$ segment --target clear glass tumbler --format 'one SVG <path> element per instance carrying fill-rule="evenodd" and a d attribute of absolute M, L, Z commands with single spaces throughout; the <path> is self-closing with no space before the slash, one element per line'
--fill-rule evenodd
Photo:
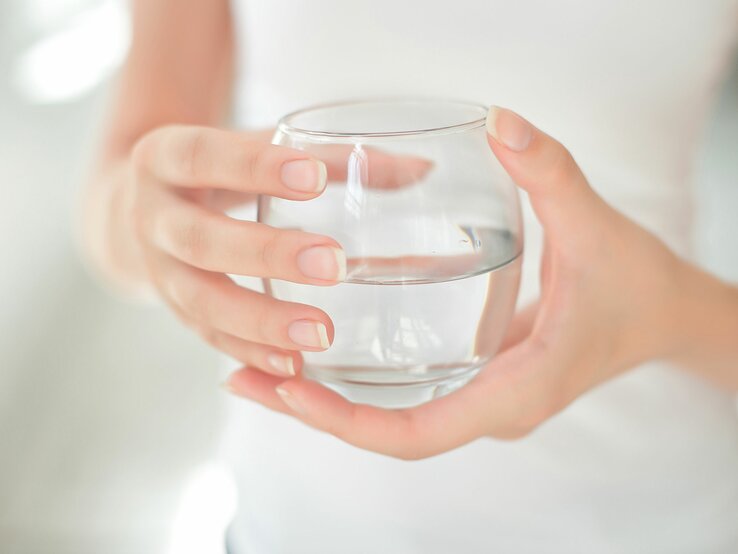
<path fill-rule="evenodd" d="M 485 129 L 485 106 L 449 100 L 365 100 L 318 106 L 289 114 L 281 120 L 272 142 L 306 151 L 327 164 L 329 185 L 320 197 L 305 203 L 264 196 L 259 200 L 258 221 L 277 227 L 299 229 L 331 236 L 343 246 L 349 262 L 345 282 L 328 288 L 271 279 L 264 282 L 267 293 L 279 299 L 313 305 L 327 312 L 335 324 L 335 340 L 327 352 L 304 352 L 304 374 L 354 401 L 392 408 L 417 405 L 450 392 L 469 382 L 497 351 L 513 313 L 518 289 L 523 238 L 518 190 L 489 149 Z"/>

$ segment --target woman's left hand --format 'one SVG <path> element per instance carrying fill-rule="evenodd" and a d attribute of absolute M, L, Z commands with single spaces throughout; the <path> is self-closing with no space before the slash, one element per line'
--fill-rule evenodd
<path fill-rule="evenodd" d="M 525 435 L 593 387 L 648 359 L 670 358 L 679 347 L 680 296 L 691 274 L 687 265 L 670 252 L 662 242 L 605 203 L 593 190 L 568 151 L 559 143 L 511 111 L 492 108 L 488 120 L 489 146 L 516 183 L 529 194 L 532 205 L 543 227 L 546 241 L 541 274 L 541 297 L 537 304 L 516 314 L 502 350 L 468 385 L 445 397 L 411 409 L 389 410 L 353 404 L 315 382 L 297 377 L 286 380 L 247 367 L 230 376 L 228 386 L 236 394 L 288 414 L 356 446 L 403 459 L 418 459 L 441 453 L 481 437 L 516 438 Z"/>

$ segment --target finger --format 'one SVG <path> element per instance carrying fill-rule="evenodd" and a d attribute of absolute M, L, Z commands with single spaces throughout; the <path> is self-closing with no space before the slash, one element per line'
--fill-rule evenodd
<path fill-rule="evenodd" d="M 420 157 L 403 155 L 395 155 L 368 148 L 363 149 L 367 152 L 368 161 L 367 182 L 362 184 L 367 188 L 388 189 L 394 189 L 413 184 L 423 179 L 433 167 L 433 163 L 429 160 Z M 327 172 L 327 178 L 329 182 L 345 182 L 348 176 L 349 158 L 351 151 L 351 147 L 342 145 L 327 145 L 313 148 L 310 152 L 326 164 Z M 242 206 L 255 200 L 257 195 L 253 194 L 224 190 L 213 191 L 207 206 L 220 211 L 226 211 L 237 206 Z"/>
<path fill-rule="evenodd" d="M 361 448 L 404 459 L 420 459 L 447 451 L 489 434 L 504 438 L 520 437 L 531 429 L 529 421 L 539 421 L 525 411 L 531 403 L 523 399 L 524 393 L 521 388 L 532 386 L 529 377 L 532 372 L 520 369 L 524 364 L 527 369 L 539 358 L 530 355 L 531 345 L 526 342 L 500 355 L 470 384 L 449 395 L 412 409 L 402 410 L 387 410 L 360 404 L 352 404 L 334 392 L 316 383 L 302 379 L 290 379 L 280 384 L 276 391 L 295 415 L 308 424 L 330 433 L 347 442 Z"/>
<path fill-rule="evenodd" d="M 284 378 L 294 377 L 302 369 L 302 357 L 299 352 L 283 350 L 266 345 L 243 340 L 223 332 L 208 328 L 201 328 L 198 333 L 214 348 L 249 366 L 254 367 L 269 374 Z"/>
<path fill-rule="evenodd" d="M 276 389 L 285 379 L 270 375 L 250 367 L 245 367 L 231 374 L 226 380 L 224 385 L 227 390 L 236 396 L 257 402 L 274 411 L 280 412 L 294 417 L 294 413 L 288 408 L 276 392 Z"/>
<path fill-rule="evenodd" d="M 367 170 L 367 182 L 363 184 L 370 188 L 397 188 L 417 182 L 424 178 L 433 167 L 433 162 L 423 157 L 403 154 L 396 154 L 383 151 L 375 147 L 361 147 L 366 156 Z M 357 148 L 353 145 L 330 144 L 311 146 L 310 153 L 326 164 L 328 181 L 343 181 L 347 179 L 352 154 Z M 273 129 L 254 131 L 250 134 L 259 140 L 270 141 L 274 133 Z"/>
<path fill-rule="evenodd" d="M 172 193 L 165 210 L 158 210 L 147 220 L 145 232 L 151 242 L 167 253 L 185 263 L 208 271 L 268 278 L 274 278 L 315 285 L 333 285 L 346 277 L 346 257 L 340 245 L 334 240 L 328 237 L 296 230 L 280 229 L 256 222 L 236 220 L 225 215 L 210 211 Z"/>
<path fill-rule="evenodd" d="M 225 212 L 234 208 L 243 206 L 254 203 L 259 196 L 255 194 L 245 193 L 223 190 L 214 190 L 213 193 L 206 203 L 207 206 L 219 212 Z"/>
<path fill-rule="evenodd" d="M 389 189 L 402 187 L 422 180 L 432 168 L 433 164 L 430 160 L 417 156 L 393 154 L 372 147 L 364 147 L 359 151 L 356 147 L 349 145 L 324 145 L 311 148 L 310 153 L 322 160 L 326 165 L 329 182 L 345 181 L 357 159 L 366 166 L 364 174 L 366 179 L 362 184 L 368 188 Z"/>
<path fill-rule="evenodd" d="M 425 177 L 434 165 L 431 160 L 418 156 L 385 152 L 375 147 L 361 147 L 365 154 L 368 167 L 368 178 L 365 186 L 372 188 L 395 188 L 415 183 Z M 357 148 L 352 145 L 329 144 L 312 146 L 309 153 L 313 155 L 325 163 L 329 181 L 345 181 L 348 174 L 351 155 Z M 274 129 L 265 129 L 251 132 L 250 135 L 259 140 L 270 142 L 274 134 Z"/>
<path fill-rule="evenodd" d="M 326 186 L 326 171 L 325 164 L 302 151 L 267 143 L 244 134 L 204 127 L 188 126 L 166 126 L 152 131 L 139 141 L 133 152 L 133 163 L 136 170 L 165 183 L 186 187 L 225 189 L 243 193 L 257 193 L 297 200 L 311 199 L 321 193 Z"/>
<path fill-rule="evenodd" d="M 253 400 L 274 410 L 283 412 L 299 418 L 309 425 L 334 435 L 347 442 L 362 448 L 398 457 L 409 457 L 410 449 L 397 447 L 407 442 L 409 434 L 406 412 L 385 410 L 350 403 L 334 392 L 314 382 L 303 379 L 294 379 L 287 381 L 280 381 L 249 368 L 244 368 L 230 375 L 226 382 L 228 389 L 235 395 Z"/>
<path fill-rule="evenodd" d="M 582 233 L 582 228 L 598 220 L 598 211 L 604 207 L 604 203 L 591 188 L 582 172 L 567 149 L 554 139 L 536 128 L 520 116 L 506 109 L 491 107 L 487 119 L 488 141 L 494 153 L 515 182 L 529 193 L 532 206 L 546 231 L 558 237 L 563 235 L 571 239 L 586 237 L 587 233 Z"/>
<path fill-rule="evenodd" d="M 476 252 L 462 254 L 430 257 L 409 255 L 388 257 L 384 256 L 355 256 L 348 263 L 349 273 L 360 272 L 365 279 L 373 277 L 385 280 L 387 275 L 402 275 L 408 277 L 416 277 L 420 279 L 449 279 L 469 271 L 475 271 L 480 265 L 480 255 Z"/>
<path fill-rule="evenodd" d="M 289 350 L 322 351 L 329 347 L 333 339 L 334 331 L 333 325 L 327 314 L 317 308 L 301 304 L 280 301 L 260 293 L 238 286 L 225 275 L 203 271 L 184 264 L 176 260 L 162 256 L 155 262 L 159 265 L 156 270 L 160 275 L 157 281 L 161 294 L 189 319 L 201 327 L 212 328 L 244 340 L 270 345 Z"/>
<path fill-rule="evenodd" d="M 335 392 L 309 380 L 293 379 L 282 383 L 276 390 L 287 408 L 297 417 L 306 423 L 318 429 L 331 434 L 344 441 L 360 448 L 403 459 L 418 459 L 437 454 L 469 441 L 482 434 L 481 430 L 475 429 L 476 425 L 458 426 L 453 419 L 440 422 L 442 426 L 431 429 L 430 419 L 419 408 L 404 410 L 389 410 L 361 404 L 353 404 Z M 467 414 L 471 413 L 468 406 L 462 406 L 460 410 Z"/>

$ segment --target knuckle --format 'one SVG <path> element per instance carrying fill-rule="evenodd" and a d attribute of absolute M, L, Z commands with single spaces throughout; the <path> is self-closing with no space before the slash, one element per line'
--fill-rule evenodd
<path fill-rule="evenodd" d="M 262 267 L 262 271 L 266 277 L 276 276 L 278 261 L 278 252 L 282 249 L 284 242 L 284 235 L 276 230 L 270 230 L 267 237 L 260 246 L 259 256 L 259 260 Z"/>
<path fill-rule="evenodd" d="M 146 191 L 146 185 L 139 180 L 134 180 L 130 186 L 131 195 L 127 203 L 123 208 L 126 218 L 130 225 L 133 237 L 142 245 L 150 243 L 152 238 L 155 234 L 160 212 L 157 208 L 157 201 L 150 191 Z"/>
<path fill-rule="evenodd" d="M 147 132 L 134 144 L 130 154 L 131 163 L 134 169 L 138 173 L 146 171 L 154 165 L 154 161 L 159 145 L 162 141 L 164 136 L 171 130 L 173 126 L 161 126 Z"/>
<path fill-rule="evenodd" d="M 273 342 L 271 330 L 272 310 L 261 308 L 257 308 L 252 311 L 254 327 L 254 337 L 256 342 L 267 344 Z"/>
<path fill-rule="evenodd" d="M 175 154 L 182 175 L 193 180 L 197 180 L 201 177 L 207 174 L 210 164 L 206 154 L 207 134 L 206 130 L 201 128 L 193 128 L 188 130 L 179 147 L 179 151 Z"/>
<path fill-rule="evenodd" d="M 156 131 L 151 131 L 139 139 L 132 148 L 130 156 L 132 166 L 136 172 L 139 172 L 146 167 L 151 156 L 152 142 L 152 137 Z"/>
<path fill-rule="evenodd" d="M 560 145 L 556 149 L 556 151 L 546 173 L 547 180 L 559 186 L 565 186 L 573 181 L 576 175 L 576 165 L 573 158 L 567 149 Z"/>
<path fill-rule="evenodd" d="M 558 329 L 544 325 L 541 325 L 533 330 L 527 339 L 528 347 L 532 354 L 540 356 L 546 355 L 551 352 L 559 336 L 557 333 Z"/>
<path fill-rule="evenodd" d="M 176 255 L 192 264 L 201 266 L 206 264 L 209 246 L 208 234 L 205 227 L 202 222 L 196 220 L 192 220 L 174 233 L 172 239 Z"/>
<path fill-rule="evenodd" d="M 266 162 L 266 150 L 263 144 L 252 141 L 247 141 L 244 148 L 240 149 L 241 155 L 240 167 L 243 173 L 250 182 L 258 182 L 263 172 L 262 169 Z"/>

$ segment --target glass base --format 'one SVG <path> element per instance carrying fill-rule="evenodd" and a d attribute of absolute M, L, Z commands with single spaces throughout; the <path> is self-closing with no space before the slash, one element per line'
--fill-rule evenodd
<path fill-rule="evenodd" d="M 407 408 L 419 405 L 444 396 L 462 387 L 473 379 L 487 359 L 459 367 L 459 365 L 419 369 L 414 367 L 406 370 L 379 368 L 335 368 L 306 365 L 303 369 L 303 376 L 318 382 L 336 392 L 351 402 L 365 404 L 388 409 Z"/>

